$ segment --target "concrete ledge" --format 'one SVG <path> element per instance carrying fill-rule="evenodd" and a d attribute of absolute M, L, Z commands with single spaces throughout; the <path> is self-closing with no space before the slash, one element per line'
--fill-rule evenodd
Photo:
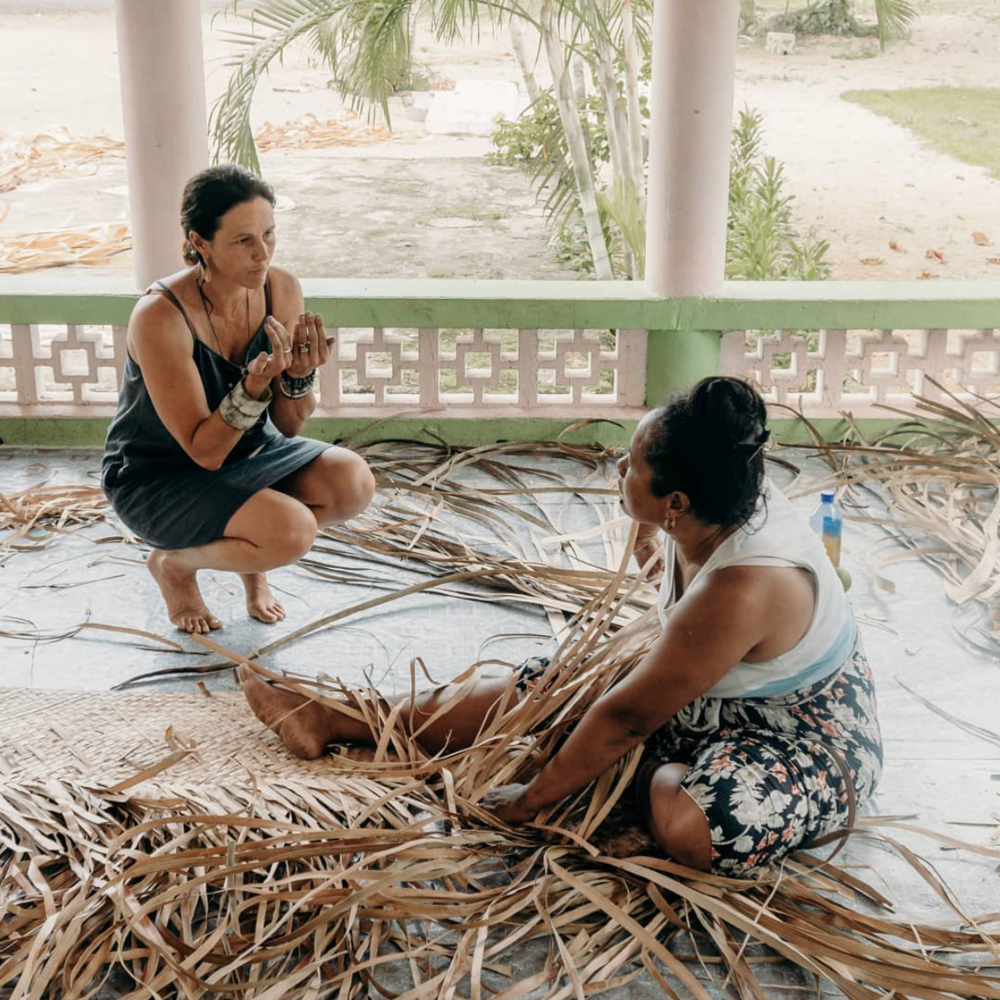
<path fill-rule="evenodd" d="M 565 328 L 610 328 L 664 330 L 797 329 L 992 329 L 1000 327 L 1000 282 L 726 282 L 717 297 L 668 299 L 652 296 L 641 282 L 573 282 L 469 281 L 406 279 L 307 279 L 302 282 L 308 308 L 323 313 L 330 326 L 350 327 Z M 93 279 L 85 275 L 40 274 L 23 276 L 0 276 L 0 323 L 40 323 L 51 322 L 125 324 L 138 295 L 129 278 Z"/>
<path fill-rule="evenodd" d="M 533 417 L 500 419 L 441 417 L 399 417 L 382 422 L 366 418 L 318 418 L 308 421 L 303 435 L 332 443 L 354 440 L 409 440 L 474 446 L 504 441 L 553 441 L 561 436 L 569 443 L 597 443 L 610 447 L 627 446 L 641 412 L 615 421 L 597 420 L 571 431 L 567 430 L 582 419 Z M 100 418 L 0 418 L 0 446 L 47 447 L 102 447 L 110 420 Z M 808 446 L 814 442 L 806 422 L 798 419 L 774 419 L 769 424 L 773 438 L 780 444 Z M 810 425 L 827 441 L 841 440 L 850 427 L 843 418 L 810 419 Z M 887 432 L 902 420 L 878 418 L 857 420 L 856 424 L 866 436 L 872 437 Z"/>

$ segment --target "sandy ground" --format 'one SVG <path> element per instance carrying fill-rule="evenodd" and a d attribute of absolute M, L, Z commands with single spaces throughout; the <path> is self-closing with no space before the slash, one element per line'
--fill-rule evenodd
<path fill-rule="evenodd" d="M 839 97 L 845 90 L 934 86 L 1000 87 L 1000 3 L 973 4 L 918 5 L 920 16 L 909 41 L 896 43 L 888 53 L 872 58 L 849 58 L 872 46 L 872 40 L 817 39 L 799 43 L 793 56 L 770 55 L 757 46 L 740 50 L 737 69 L 736 107 L 748 104 L 764 113 L 768 152 L 785 162 L 789 188 L 794 194 L 797 220 L 831 243 L 832 277 L 840 280 L 913 279 L 925 272 L 944 279 L 1000 279 L 1000 268 L 986 259 L 1000 255 L 1000 182 L 981 169 L 934 151 L 906 129 Z M 995 245 L 980 248 L 972 240 L 973 231 L 984 232 Z M 942 251 L 945 264 L 925 258 L 928 248 Z M 861 264 L 865 258 L 883 259 L 884 265 Z M 891 250 L 890 240 L 905 248 L 905 253 Z"/>
<path fill-rule="evenodd" d="M 875 58 L 854 58 L 870 40 L 802 40 L 793 56 L 768 55 L 759 43 L 740 47 L 735 107 L 747 104 L 764 112 L 768 151 L 783 161 L 799 225 L 830 241 L 834 279 L 912 279 L 924 274 L 961 279 L 1000 279 L 1000 267 L 987 262 L 999 248 L 975 246 L 970 234 L 979 229 L 1000 245 L 1000 183 L 983 170 L 934 152 L 907 131 L 839 97 L 847 89 L 939 85 L 1000 86 L 1000 4 L 923 4 L 912 39 Z M 518 171 L 486 165 L 487 139 L 470 135 L 428 136 L 397 101 L 393 108 L 394 138 L 378 144 L 309 151 L 273 151 L 262 157 L 265 174 L 294 206 L 280 216 L 278 259 L 304 276 L 369 276 L 517 278 L 568 278 L 548 244 L 549 233 L 525 177 Z M 0 131 L 9 136 L 64 126 L 77 135 L 122 135 L 113 12 L 5 14 L 0 2 Z M 0 236 L 128 220 L 124 162 L 111 159 L 92 176 L 39 181 L 0 195 Z M 302 53 L 294 52 L 261 84 L 254 107 L 254 124 L 286 122 L 309 112 L 324 120 L 344 111 L 337 93 L 326 86 L 326 74 Z M 423 33 L 417 58 L 443 79 L 517 80 L 519 75 L 505 38 L 482 37 L 476 46 L 443 48 Z M 226 22 L 205 12 L 204 33 L 209 101 L 225 86 Z M 128 272 L 131 263 L 125 253 L 103 272 Z M 945 263 L 925 259 L 928 248 L 943 252 Z M 889 249 L 890 240 L 905 248 L 905 253 Z M 874 257 L 884 264 L 861 264 Z"/>

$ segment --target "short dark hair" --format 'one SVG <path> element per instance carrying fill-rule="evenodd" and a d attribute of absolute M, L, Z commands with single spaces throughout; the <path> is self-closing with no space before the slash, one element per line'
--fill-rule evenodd
<path fill-rule="evenodd" d="M 223 164 L 204 169 L 190 179 L 185 186 L 182 198 L 180 219 L 184 237 L 182 255 L 188 264 L 205 263 L 187 235 L 193 231 L 206 240 L 213 240 L 223 216 L 235 206 L 262 196 L 274 207 L 275 196 L 271 186 L 242 166 L 231 164 Z"/>
<path fill-rule="evenodd" d="M 676 489 L 689 497 L 694 515 L 707 523 L 727 527 L 744 523 L 754 514 L 763 487 L 764 473 L 764 445 L 768 439 L 766 405 L 758 392 L 747 382 L 733 377 L 710 377 L 702 380 L 688 391 L 675 394 L 654 412 L 649 441 L 643 457 L 652 470 L 651 490 L 656 497 L 663 497 Z"/>

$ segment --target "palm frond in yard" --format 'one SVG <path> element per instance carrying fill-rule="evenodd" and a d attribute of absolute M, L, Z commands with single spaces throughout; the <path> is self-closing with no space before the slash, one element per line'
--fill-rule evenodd
<path fill-rule="evenodd" d="M 105 224 L 78 230 L 63 230 L 15 235 L 0 239 L 0 274 L 14 274 L 54 267 L 70 265 L 101 266 L 111 263 L 114 256 L 132 248 L 131 228 L 123 224 Z"/>
<path fill-rule="evenodd" d="M 877 28 L 880 46 L 884 50 L 895 39 L 903 39 L 909 36 L 911 26 L 918 16 L 915 6 L 908 0 L 875 0 L 874 5 L 877 22 Z"/>

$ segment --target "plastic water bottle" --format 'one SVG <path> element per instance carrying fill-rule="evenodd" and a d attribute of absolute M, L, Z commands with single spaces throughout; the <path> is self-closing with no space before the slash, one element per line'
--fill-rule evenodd
<path fill-rule="evenodd" d="M 829 558 L 835 567 L 839 567 L 840 559 L 843 519 L 839 506 L 835 503 L 835 490 L 823 490 L 820 495 L 820 502 L 811 515 L 810 522 L 812 529 L 820 535 Z"/>

